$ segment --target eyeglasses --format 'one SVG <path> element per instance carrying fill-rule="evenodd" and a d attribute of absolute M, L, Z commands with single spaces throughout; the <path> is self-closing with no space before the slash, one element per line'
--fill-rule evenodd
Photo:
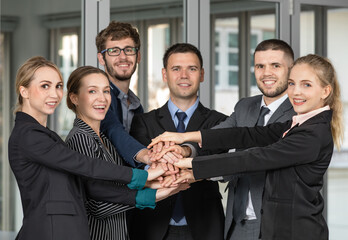
<path fill-rule="evenodd" d="M 118 47 L 112 47 L 114 48 L 109 48 L 101 51 L 101 54 L 105 53 L 106 51 L 109 56 L 118 56 L 122 53 L 120 52 L 123 51 L 125 55 L 130 56 L 137 54 L 138 48 L 132 47 L 126 47 L 122 49 Z"/>

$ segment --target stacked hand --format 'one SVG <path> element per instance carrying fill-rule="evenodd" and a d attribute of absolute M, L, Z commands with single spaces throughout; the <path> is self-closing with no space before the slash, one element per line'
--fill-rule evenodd
<path fill-rule="evenodd" d="M 149 180 L 153 180 L 147 184 L 147 186 L 158 189 L 169 188 L 173 191 L 170 195 L 182 190 L 186 190 L 190 184 L 196 181 L 193 174 L 192 167 L 192 158 L 187 158 L 191 155 L 191 151 L 190 147 L 177 145 L 188 141 L 192 141 L 201 142 L 201 137 L 200 132 L 176 133 L 166 132 L 153 139 L 148 147 L 149 165 L 151 165 L 148 170 L 149 174 Z"/>

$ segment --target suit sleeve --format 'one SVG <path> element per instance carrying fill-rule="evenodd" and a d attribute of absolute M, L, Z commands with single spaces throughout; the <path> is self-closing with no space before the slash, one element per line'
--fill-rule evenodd
<path fill-rule="evenodd" d="M 207 156 L 197 157 L 192 161 L 194 175 L 196 179 L 219 176 L 223 176 L 238 173 L 271 170 L 310 163 L 316 160 L 320 151 L 321 145 L 317 143 L 321 136 L 317 132 L 304 129 L 296 129 L 289 134 L 284 138 L 268 146 L 252 148 L 244 151 Z M 240 133 L 239 136 L 248 136 L 250 133 L 250 129 L 246 128 L 238 128 Z M 252 142 L 256 139 L 243 140 L 243 137 L 240 137 L 242 143 L 245 142 Z M 269 141 L 273 137 L 267 137 L 264 131 L 260 131 L 261 136 L 263 134 Z M 277 124 L 275 125 L 279 126 L 282 124 Z"/>
<path fill-rule="evenodd" d="M 147 130 L 147 126 L 144 121 L 143 117 L 142 116 L 144 115 L 135 115 L 133 118 L 131 127 L 130 132 L 130 134 L 142 144 L 144 145 L 148 145 L 151 141 L 151 139 L 149 135 Z"/>
<path fill-rule="evenodd" d="M 266 146 L 275 142 L 280 139 L 285 131 L 290 128 L 291 121 L 284 123 L 275 123 L 262 127 L 263 126 L 249 127 L 239 127 L 219 129 L 209 129 L 201 130 L 202 138 L 202 150 L 228 151 L 230 149 L 237 148 L 244 149 L 252 147 L 259 147 Z"/>
<path fill-rule="evenodd" d="M 110 140 L 115 147 L 117 151 L 125 161 L 133 167 L 137 167 L 139 164 L 135 162 L 134 158 L 138 152 L 146 147 L 133 138 L 124 128 L 122 123 L 119 120 L 114 110 L 110 108 L 105 118 L 101 123 L 101 129 L 106 135 Z"/>
<path fill-rule="evenodd" d="M 61 171 L 67 172 L 75 175 L 102 180 L 116 181 L 124 184 L 128 184 L 132 181 L 133 171 L 130 167 L 120 166 L 114 164 L 102 161 L 98 161 L 95 159 L 85 156 L 70 149 L 61 140 L 58 135 L 52 136 L 45 131 L 40 128 L 27 128 L 29 127 L 23 129 L 21 134 L 22 136 L 18 141 L 18 147 L 19 149 L 18 154 L 23 153 L 28 161 L 40 164 L 47 167 Z M 53 131 L 51 135 L 54 135 Z"/>
<path fill-rule="evenodd" d="M 86 207 L 89 211 L 95 218 L 102 219 L 130 209 L 135 205 L 135 196 L 134 191 L 129 189 L 124 185 L 119 185 L 115 183 L 105 183 L 103 184 L 99 182 L 89 180 L 84 182 L 86 191 L 89 198 L 86 204 Z M 96 161 L 105 161 L 102 159 L 97 160 L 98 156 L 97 152 L 99 148 L 94 140 L 89 137 L 85 134 L 75 133 L 72 137 L 68 139 L 66 143 L 71 149 L 81 153 L 85 155 L 96 159 Z M 117 202 L 115 203 L 105 202 L 95 200 L 101 198 L 103 195 L 105 201 L 105 188 L 107 187 L 111 188 L 111 192 L 116 189 L 122 193 L 128 201 L 130 201 L 132 206 L 121 204 L 117 204 L 119 203 L 123 203 L 122 196 L 115 198 L 115 196 L 112 196 L 112 202 Z M 128 199 L 132 195 L 134 199 Z"/>

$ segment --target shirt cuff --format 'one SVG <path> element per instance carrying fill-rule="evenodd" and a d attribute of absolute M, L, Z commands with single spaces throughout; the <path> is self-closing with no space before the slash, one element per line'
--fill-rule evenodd
<path fill-rule="evenodd" d="M 126 185 L 131 189 L 140 189 L 144 188 L 146 181 L 147 181 L 148 175 L 147 171 L 142 170 L 138 169 L 132 168 L 132 173 L 133 171 L 131 182 L 128 184 Z"/>
<path fill-rule="evenodd" d="M 146 188 L 145 189 L 139 190 L 137 191 L 136 198 L 136 207 L 140 209 L 149 208 L 150 208 L 154 209 L 156 205 L 155 200 L 156 202 L 156 194 L 157 190 L 156 189 Z"/>
<path fill-rule="evenodd" d="M 185 143 L 180 146 L 185 146 L 190 148 L 191 150 L 191 155 L 187 157 L 189 157 L 192 158 L 197 156 L 197 152 L 196 148 L 192 145 L 188 143 Z"/>

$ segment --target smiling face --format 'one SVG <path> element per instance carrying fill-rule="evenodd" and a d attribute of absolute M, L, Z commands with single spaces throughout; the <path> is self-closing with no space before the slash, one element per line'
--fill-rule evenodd
<path fill-rule="evenodd" d="M 279 50 L 268 50 L 264 51 L 259 51 L 255 52 L 254 63 L 254 68 L 255 76 L 258 87 L 263 94 L 264 95 L 264 99 L 267 105 L 281 97 L 286 94 L 288 74 L 292 63 L 285 55 L 283 51 Z"/>
<path fill-rule="evenodd" d="M 112 82 L 116 85 L 116 81 L 129 81 L 136 69 L 137 65 L 140 61 L 140 54 L 138 51 L 136 55 L 129 56 L 125 55 L 124 51 L 121 51 L 120 55 L 116 56 L 109 56 L 106 52 L 104 53 L 105 59 L 102 54 L 98 52 L 98 57 L 99 61 L 105 68 L 105 70 L 109 77 Z M 135 43 L 131 38 L 127 38 L 120 40 L 111 40 L 111 36 L 105 43 L 106 49 L 116 47 L 122 49 L 126 47 L 135 47 Z"/>
<path fill-rule="evenodd" d="M 205 69 L 201 68 L 199 59 L 196 54 L 190 52 L 186 53 L 174 53 L 168 58 L 168 62 L 167 67 L 162 69 L 162 73 L 163 81 L 167 83 L 170 90 L 170 96 L 171 100 L 175 103 L 179 101 L 184 100 L 190 102 L 196 101 L 198 91 L 200 83 L 204 81 L 204 70 Z"/>
<path fill-rule="evenodd" d="M 63 82 L 56 70 L 50 67 L 42 67 L 37 69 L 34 75 L 32 80 L 27 88 L 22 86 L 21 85 L 19 89 L 20 93 L 23 98 L 23 104 L 22 111 L 27 113 L 33 117 L 39 122 L 46 127 L 47 117 L 48 115 L 53 114 L 56 108 L 60 102 L 62 98 L 63 94 Z"/>
<path fill-rule="evenodd" d="M 95 73 L 84 76 L 81 80 L 81 85 L 78 91 L 78 94 L 71 94 L 70 98 L 72 102 L 76 107 L 76 111 L 77 117 L 82 120 L 94 129 L 94 125 L 98 127 L 100 125 L 100 121 L 104 119 L 110 105 L 111 101 L 110 89 L 108 79 L 102 74 L 98 73 Z"/>
<path fill-rule="evenodd" d="M 329 85 L 324 87 L 321 85 L 319 80 L 314 69 L 307 64 L 296 64 L 292 69 L 289 77 L 288 84 L 288 90 L 287 90 L 290 102 L 293 106 L 294 110 L 297 114 L 303 114 L 320 108 L 324 106 L 324 101 L 328 96 L 332 88 Z"/>

